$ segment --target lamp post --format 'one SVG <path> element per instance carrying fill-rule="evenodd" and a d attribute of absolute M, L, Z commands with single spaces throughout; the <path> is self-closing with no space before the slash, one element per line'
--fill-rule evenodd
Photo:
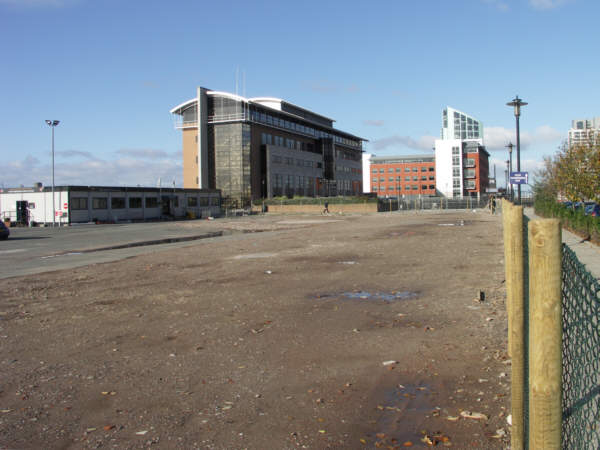
<path fill-rule="evenodd" d="M 517 142 L 516 146 L 517 150 L 517 172 L 520 172 L 520 137 L 519 122 L 520 112 L 521 106 L 526 106 L 528 103 L 525 102 L 517 96 L 511 101 L 505 105 L 514 107 L 514 112 L 516 120 L 516 136 Z M 518 184 L 518 204 L 521 205 L 521 184 Z"/>
<path fill-rule="evenodd" d="M 510 180 L 510 174 L 512 171 L 512 151 L 514 146 L 511 141 L 506 147 L 508 148 L 509 154 L 509 182 Z M 510 198 L 512 201 L 513 197 L 513 190 L 512 183 L 510 183 Z"/>
<path fill-rule="evenodd" d="M 55 208 L 55 195 L 54 193 L 55 189 L 54 166 L 54 128 L 61 122 L 58 120 L 45 120 L 46 124 L 51 127 L 51 136 L 52 136 L 51 140 L 52 156 L 52 209 L 53 227 L 55 227 L 55 219 L 56 215 Z"/>

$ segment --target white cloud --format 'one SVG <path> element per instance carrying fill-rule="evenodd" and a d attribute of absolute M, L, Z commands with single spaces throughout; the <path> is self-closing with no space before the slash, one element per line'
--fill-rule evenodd
<path fill-rule="evenodd" d="M 542 10 L 547 10 L 557 8 L 570 1 L 571 0 L 529 0 L 529 4 L 535 9 Z"/>
<path fill-rule="evenodd" d="M 66 150 L 62 151 L 56 151 L 56 157 L 73 158 L 80 157 L 85 159 L 94 160 L 98 158 L 95 155 L 90 152 L 77 150 Z"/>
<path fill-rule="evenodd" d="M 160 177 L 164 185 L 171 185 L 173 179 L 177 185 L 182 186 L 182 165 L 181 158 L 174 158 L 166 157 L 159 160 L 143 160 L 138 158 L 118 157 L 112 160 L 92 159 L 55 161 L 55 185 L 73 185 L 134 186 L 138 185 L 147 186 L 156 186 L 157 181 Z M 42 163 L 35 157 L 29 155 L 20 160 L 9 161 L 6 165 L 7 170 L 3 170 L 0 176 L 0 185 L 6 187 L 32 186 L 35 182 L 41 182 L 45 185 L 51 185 L 51 165 L 50 161 Z M 72 151 L 73 156 L 77 156 L 76 151 Z M 80 152 L 82 157 L 88 152 Z"/>
<path fill-rule="evenodd" d="M 384 125 L 386 123 L 382 120 L 374 120 L 366 119 L 368 120 L 363 120 L 363 124 L 370 126 L 380 127 Z"/>
<path fill-rule="evenodd" d="M 121 149 L 116 152 L 121 155 L 130 156 L 137 158 L 156 159 L 167 158 L 171 156 L 166 152 L 162 150 L 152 149 Z"/>
<path fill-rule="evenodd" d="M 407 147 L 413 149 L 424 151 L 432 151 L 436 137 L 430 136 L 423 136 L 416 140 L 408 136 L 401 136 L 396 135 L 380 139 L 374 140 L 371 145 L 373 150 L 382 150 L 391 147 Z"/>
<path fill-rule="evenodd" d="M 516 145 L 516 132 L 514 128 L 495 127 L 492 126 L 484 128 L 484 144 L 488 150 L 505 150 L 506 145 L 510 142 Z M 521 148 L 523 149 L 536 144 L 544 144 L 558 141 L 562 138 L 566 138 L 564 134 L 547 125 L 543 125 L 535 129 L 533 132 L 521 131 L 520 135 L 521 141 Z"/>

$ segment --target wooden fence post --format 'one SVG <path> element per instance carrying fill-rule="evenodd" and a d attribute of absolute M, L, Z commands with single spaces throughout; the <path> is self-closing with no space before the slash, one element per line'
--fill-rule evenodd
<path fill-rule="evenodd" d="M 529 324 L 529 356 L 530 378 L 529 385 L 530 425 L 529 429 L 530 447 L 534 449 L 560 449 L 562 417 L 561 400 L 562 356 L 561 271 L 561 231 L 559 219 L 540 219 L 531 221 L 529 225 L 529 297 L 530 301 Z"/>
<path fill-rule="evenodd" d="M 512 416 L 511 449 L 522 450 L 524 446 L 524 425 L 525 353 L 524 291 L 524 259 L 523 236 L 523 207 L 513 205 L 505 199 L 502 206 L 504 227 L 507 301 L 508 325 L 509 330 L 508 339 L 509 354 L 511 358 L 511 412 Z"/>

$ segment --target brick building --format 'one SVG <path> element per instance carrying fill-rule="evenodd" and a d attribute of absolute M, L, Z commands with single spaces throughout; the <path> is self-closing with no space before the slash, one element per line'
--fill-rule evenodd
<path fill-rule="evenodd" d="M 371 192 L 376 192 L 380 197 L 391 196 L 432 195 L 436 195 L 435 176 L 435 159 L 433 155 L 411 155 L 407 156 L 394 156 L 372 157 L 370 161 L 370 180 Z"/>

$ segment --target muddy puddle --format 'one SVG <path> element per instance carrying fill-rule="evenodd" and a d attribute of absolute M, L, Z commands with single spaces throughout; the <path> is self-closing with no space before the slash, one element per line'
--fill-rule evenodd
<path fill-rule="evenodd" d="M 418 293 L 410 291 L 394 291 L 390 292 L 372 291 L 362 291 L 351 291 L 336 293 L 317 294 L 315 297 L 318 299 L 331 299 L 338 298 L 352 300 L 367 301 L 371 301 L 389 303 L 396 301 L 418 298 Z"/>
<path fill-rule="evenodd" d="M 432 401 L 431 397 L 433 393 L 429 385 L 398 385 L 394 388 L 383 392 L 380 396 L 381 400 L 377 407 L 379 414 L 376 425 L 379 436 L 385 436 L 380 444 L 389 444 L 402 445 L 409 442 L 418 447 L 422 444 L 421 440 L 424 436 L 421 429 L 426 416 L 434 415 L 439 413 Z"/>

